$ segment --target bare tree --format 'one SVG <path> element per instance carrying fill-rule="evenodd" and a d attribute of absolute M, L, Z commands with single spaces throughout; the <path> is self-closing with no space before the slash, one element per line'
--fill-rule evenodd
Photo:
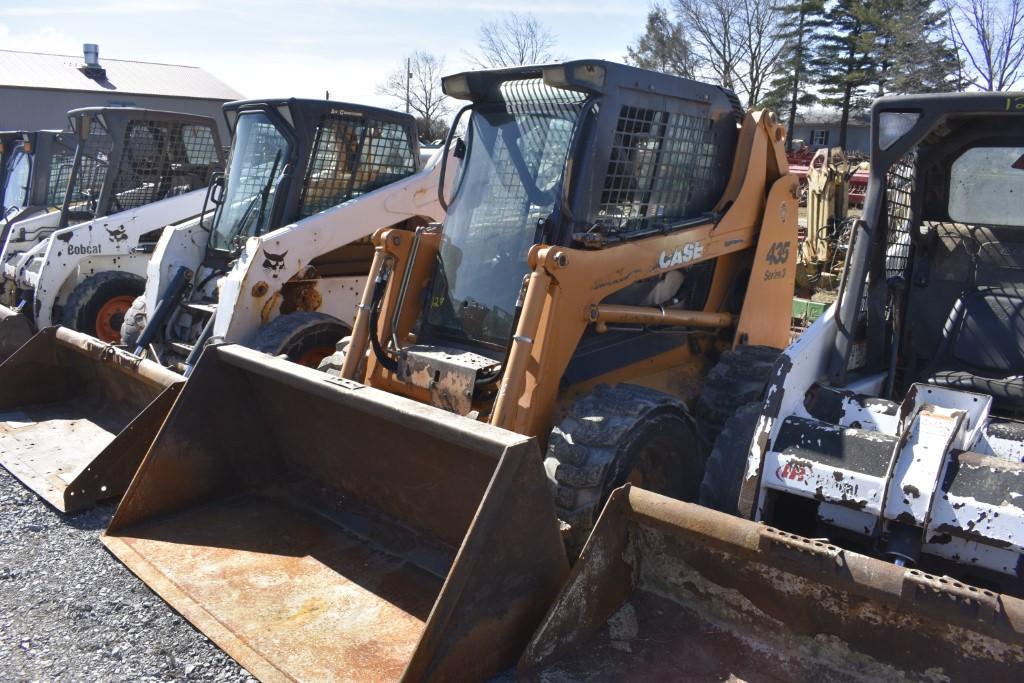
<path fill-rule="evenodd" d="M 717 82 L 724 87 L 735 90 L 742 56 L 736 29 L 738 21 L 738 0 L 675 0 L 674 7 L 681 26 L 693 49 L 694 60 L 700 74 Z"/>
<path fill-rule="evenodd" d="M 444 121 L 453 108 L 441 88 L 441 78 L 445 70 L 445 59 L 424 51 L 416 51 L 405 61 L 401 67 L 392 72 L 384 83 L 377 86 L 377 94 L 393 98 L 399 106 L 416 115 L 419 124 L 421 135 L 432 139 L 438 129 L 445 126 Z"/>
<path fill-rule="evenodd" d="M 974 85 L 986 91 L 1001 91 L 1011 89 L 1024 75 L 1024 0 L 947 0 L 952 19 L 952 35 L 960 56 L 972 74 Z"/>
<path fill-rule="evenodd" d="M 476 53 L 466 53 L 473 64 L 481 68 L 496 68 L 545 63 L 558 59 L 553 51 L 558 41 L 554 34 L 533 15 L 512 12 L 498 20 L 482 24 L 479 31 Z"/>
<path fill-rule="evenodd" d="M 770 0 L 740 0 L 739 5 L 739 24 L 737 28 L 742 58 L 739 79 L 750 106 L 761 104 L 785 46 L 782 23 L 783 16 L 779 4 Z"/>
<path fill-rule="evenodd" d="M 763 98 L 781 55 L 785 42 L 781 25 L 782 15 L 780 5 L 770 0 L 674 0 L 674 8 L 684 35 L 691 45 L 698 74 L 745 95 L 749 106 L 758 105 Z"/>
<path fill-rule="evenodd" d="M 672 20 L 664 7 L 656 6 L 649 11 L 644 34 L 637 37 L 635 43 L 627 47 L 626 62 L 639 67 L 693 79 L 695 69 L 691 48 L 683 33 L 681 24 Z"/>

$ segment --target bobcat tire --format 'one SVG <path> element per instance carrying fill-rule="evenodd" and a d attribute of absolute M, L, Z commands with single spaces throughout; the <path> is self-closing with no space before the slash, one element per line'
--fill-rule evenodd
<path fill-rule="evenodd" d="M 318 365 L 318 370 L 336 377 L 340 376 L 341 369 L 343 365 L 347 353 L 347 349 L 351 341 L 351 336 L 346 336 L 339 340 L 335 347 L 335 352 L 325 357 Z"/>
<path fill-rule="evenodd" d="M 709 447 L 713 444 L 726 422 L 739 408 L 762 398 L 774 364 L 781 352 L 777 349 L 765 346 L 740 346 L 722 354 L 718 362 L 707 375 L 696 405 L 696 420 L 699 433 Z"/>
<path fill-rule="evenodd" d="M 704 475 L 700 485 L 699 503 L 704 506 L 736 516 L 739 496 L 748 456 L 750 444 L 762 410 L 762 402 L 756 401 L 739 408 L 726 422 L 715 441 L 705 466 Z"/>
<path fill-rule="evenodd" d="M 144 296 L 140 296 L 135 299 L 125 315 L 120 329 L 121 339 L 121 343 L 130 349 L 134 349 L 137 341 L 147 323 L 147 316 Z"/>
<path fill-rule="evenodd" d="M 685 405 L 673 397 L 645 387 L 622 384 L 611 387 L 602 385 L 574 402 L 568 414 L 551 432 L 544 465 L 554 495 L 558 517 L 571 526 L 566 542 L 571 557 L 575 557 L 582 548 L 604 504 L 612 490 L 628 482 L 656 492 L 689 501 L 696 500 L 703 469 L 703 449 Z"/>
<path fill-rule="evenodd" d="M 349 327 L 333 316 L 315 312 L 296 312 L 280 316 L 258 330 L 246 345 L 261 352 L 276 356 L 286 356 L 288 360 L 313 368 L 318 367 L 322 360 L 332 354 L 338 341 L 350 333 Z"/>
<path fill-rule="evenodd" d="M 88 334 L 108 343 L 121 343 L 121 329 L 123 321 L 136 298 L 143 293 L 145 286 L 145 279 L 137 275 L 121 271 L 106 271 L 87 277 L 73 289 L 63 308 L 62 323 L 67 327 Z"/>

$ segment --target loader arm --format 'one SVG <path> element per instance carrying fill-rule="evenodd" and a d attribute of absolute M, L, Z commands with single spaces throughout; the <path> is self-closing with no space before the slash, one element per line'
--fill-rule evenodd
<path fill-rule="evenodd" d="M 250 238 L 237 262 L 220 283 L 219 300 L 213 335 L 232 341 L 242 341 L 279 314 L 283 300 L 283 286 L 290 281 L 303 279 L 312 262 L 318 257 L 371 235 L 375 230 L 418 217 L 438 222 L 445 215 L 436 197 L 442 158 L 438 155 L 420 172 L 278 229 L 263 236 Z M 326 311 L 347 322 L 352 320 L 366 276 L 360 275 L 345 277 L 314 277 L 310 282 L 314 291 L 304 293 L 307 301 L 318 302 L 314 310 L 320 310 L 320 304 L 333 310 Z M 286 258 L 272 262 L 267 260 L 268 253 Z M 453 167 L 457 160 L 450 156 L 449 163 Z"/>

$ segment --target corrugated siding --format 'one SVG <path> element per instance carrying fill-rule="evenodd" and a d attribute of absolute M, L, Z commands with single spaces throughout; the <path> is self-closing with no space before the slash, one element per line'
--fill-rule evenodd
<path fill-rule="evenodd" d="M 241 99 L 242 95 L 200 68 L 194 67 L 99 58 L 100 64 L 106 71 L 106 79 L 98 81 L 88 77 L 78 69 L 84 64 L 82 55 L 72 56 L 0 50 L 0 86 L 25 88 L 99 92 L 111 95 L 117 93 L 207 99 L 232 100 Z"/>

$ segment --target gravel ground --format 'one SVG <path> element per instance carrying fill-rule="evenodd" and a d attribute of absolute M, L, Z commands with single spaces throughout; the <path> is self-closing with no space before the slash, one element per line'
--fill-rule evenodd
<path fill-rule="evenodd" d="M 93 510 L 64 518 L 0 467 L 0 681 L 256 681 L 250 675 L 163 602 L 105 549 L 98 539 L 113 514 L 115 504 L 108 503 Z"/>

